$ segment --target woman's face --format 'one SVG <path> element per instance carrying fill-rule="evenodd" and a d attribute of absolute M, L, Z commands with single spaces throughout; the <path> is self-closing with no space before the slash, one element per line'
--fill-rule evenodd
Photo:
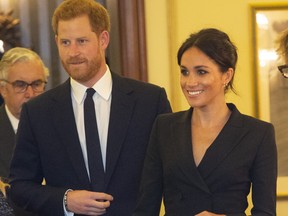
<path fill-rule="evenodd" d="M 199 108 L 225 102 L 225 95 L 224 91 L 225 87 L 225 84 L 228 84 L 232 77 L 233 73 L 233 69 L 228 69 L 228 71 L 224 73 L 221 72 L 218 65 L 204 53 L 196 47 L 191 47 L 183 53 L 180 64 L 181 73 L 180 82 L 181 87 L 184 94 L 190 106 L 195 108 L 199 106 Z"/>

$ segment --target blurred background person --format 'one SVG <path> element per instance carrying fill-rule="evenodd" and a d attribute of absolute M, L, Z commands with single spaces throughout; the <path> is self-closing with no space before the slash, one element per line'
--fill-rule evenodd
<path fill-rule="evenodd" d="M 1 95 L 1 88 L 0 90 L 0 107 L 2 105 L 4 101 Z M 0 50 L 0 61 L 1 59 L 3 55 L 3 54 Z"/>
<path fill-rule="evenodd" d="M 4 53 L 0 63 L 0 89 L 4 102 L 0 107 L 0 177 L 8 179 L 11 159 L 15 148 L 16 136 L 22 104 L 42 93 L 45 89 L 49 72 L 39 56 L 34 52 L 26 48 L 15 47 Z M 15 207 L 15 214 L 23 216 L 29 214 Z"/>
<path fill-rule="evenodd" d="M 11 206 L 9 204 L 1 191 L 0 192 L 0 216 L 14 216 L 13 210 Z"/>
<path fill-rule="evenodd" d="M 1 177 L 0 180 L 0 216 L 14 216 L 14 213 L 12 208 L 7 201 L 6 196 L 6 187 L 7 187 L 9 186 L 5 184 L 5 183 L 1 181 Z"/>
<path fill-rule="evenodd" d="M 38 55 L 34 52 L 28 49 L 19 47 L 8 50 L 4 55 L 0 63 L 0 84 L 1 94 L 4 100 L 4 104 L 0 108 L 0 149 L 1 147 L 0 156 L 0 176 L 8 178 L 10 162 L 15 143 L 15 134 L 17 130 L 21 109 L 23 103 L 40 94 L 44 91 L 48 76 L 49 76 L 49 72 Z"/>
<path fill-rule="evenodd" d="M 283 65 L 278 66 L 279 71 L 280 71 L 285 78 L 288 78 L 288 29 L 287 28 L 281 35 L 278 40 L 278 47 L 277 51 L 280 56 L 284 60 L 285 64 Z"/>

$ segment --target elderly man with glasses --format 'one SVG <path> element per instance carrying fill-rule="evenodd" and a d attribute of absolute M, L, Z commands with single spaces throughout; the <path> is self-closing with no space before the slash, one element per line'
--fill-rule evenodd
<path fill-rule="evenodd" d="M 279 71 L 280 71 L 283 76 L 283 77 L 288 78 L 288 29 L 281 34 L 281 35 L 278 41 L 278 46 L 279 44 L 277 51 L 280 56 L 285 60 L 285 64 L 283 65 L 278 66 Z"/>
<path fill-rule="evenodd" d="M 5 102 L 0 107 L 0 178 L 7 178 L 9 175 L 10 164 L 15 145 L 16 132 L 17 130 L 22 104 L 34 97 L 42 93 L 45 89 L 49 72 L 38 55 L 34 52 L 25 48 L 16 47 L 5 52 L 0 62 L 0 92 Z M 15 215 L 31 215 L 19 209 L 14 212 L 20 212 Z"/>

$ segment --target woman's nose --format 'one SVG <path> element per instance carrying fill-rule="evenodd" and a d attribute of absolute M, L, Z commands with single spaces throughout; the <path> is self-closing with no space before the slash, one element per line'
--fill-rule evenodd
<path fill-rule="evenodd" d="M 198 80 L 196 76 L 192 73 L 191 72 L 187 78 L 187 85 L 192 86 L 197 86 L 198 84 Z"/>

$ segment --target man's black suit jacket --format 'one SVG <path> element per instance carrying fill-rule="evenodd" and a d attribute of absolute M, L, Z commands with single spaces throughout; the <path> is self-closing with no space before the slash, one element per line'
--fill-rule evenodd
<path fill-rule="evenodd" d="M 66 189 L 81 190 L 90 190 L 89 178 L 85 166 L 75 122 L 71 99 L 70 80 L 63 84 L 31 100 L 23 106 L 19 126 L 15 152 L 11 167 L 11 191 L 12 199 L 18 204 L 36 212 L 42 216 L 46 215 L 63 216 L 63 196 Z M 153 123 L 158 114 L 171 112 L 171 108 L 164 89 L 153 85 L 121 77 L 112 73 L 113 86 L 107 146 L 105 185 L 105 192 L 112 195 L 114 199 L 107 211 L 106 215 L 130 216 L 135 206 L 145 153 Z M 44 177 L 46 181 L 46 186 L 40 186 Z"/>
<path fill-rule="evenodd" d="M 3 98 L 0 94 L 0 104 L 1 106 L 4 102 Z"/>
<path fill-rule="evenodd" d="M 5 105 L 3 104 L 0 108 L 0 177 L 8 178 L 9 176 L 10 165 L 12 156 L 14 151 L 16 139 L 16 136 L 14 130 L 6 112 Z M 9 198 L 8 201 L 13 208 L 14 210 L 14 214 L 17 216 L 31 216 L 35 214 L 33 214 L 23 210 L 24 209 L 18 208 Z"/>
<path fill-rule="evenodd" d="M 15 146 L 15 142 L 16 136 L 14 130 L 6 112 L 5 105 L 3 104 L 0 108 L 0 176 L 3 177 L 8 178 L 9 174 L 10 164 L 12 156 Z"/>

